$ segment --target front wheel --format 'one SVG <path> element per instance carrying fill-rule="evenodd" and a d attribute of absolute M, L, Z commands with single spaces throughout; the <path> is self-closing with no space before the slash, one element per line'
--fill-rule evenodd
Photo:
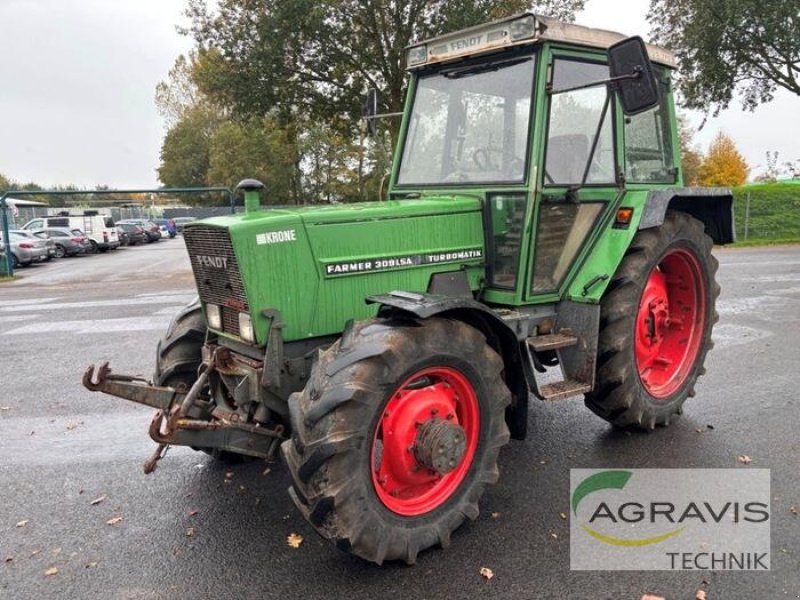
<path fill-rule="evenodd" d="M 694 394 L 695 383 L 704 370 L 703 365 L 707 352 L 714 346 L 711 338 L 712 328 L 718 317 L 714 306 L 720 290 L 714 278 L 719 264 L 711 254 L 712 241 L 704 232 L 703 224 L 685 213 L 669 211 L 661 227 L 638 232 L 612 280 L 602 301 L 598 345 L 598 367 L 595 390 L 586 397 L 586 405 L 595 413 L 617 426 L 652 429 L 657 425 L 668 425 L 675 414 L 679 414 L 686 399 Z"/>
<path fill-rule="evenodd" d="M 55 257 L 59 259 L 63 258 L 67 255 L 66 250 L 64 246 L 63 245 L 57 244 L 55 250 Z"/>
<path fill-rule="evenodd" d="M 501 376 L 503 362 L 481 333 L 462 322 L 436 318 L 422 321 L 373 320 L 352 324 L 337 343 L 321 354 L 304 390 L 289 397 L 292 438 L 281 446 L 294 482 L 289 492 L 299 509 L 322 536 L 334 542 L 338 548 L 377 563 L 398 559 L 414 564 L 418 552 L 437 544 L 447 547 L 452 532 L 467 518 L 475 519 L 484 487 L 498 480 L 497 455 L 510 436 L 503 415 L 512 397 Z"/>

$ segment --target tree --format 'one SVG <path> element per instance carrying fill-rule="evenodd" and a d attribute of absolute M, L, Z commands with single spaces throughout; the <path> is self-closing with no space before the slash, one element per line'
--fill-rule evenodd
<path fill-rule="evenodd" d="M 205 186 L 207 182 L 207 175 L 210 163 L 209 154 L 212 136 L 218 124 L 217 117 L 203 107 L 196 107 L 187 111 L 174 126 L 169 129 L 163 141 L 160 155 L 161 163 L 157 170 L 159 179 L 167 187 Z"/>
<path fill-rule="evenodd" d="M 762 103 L 769 102 L 779 87 L 800 95 L 800 37 L 796 34 L 800 27 L 800 13 L 797 0 L 652 0 L 647 20 L 653 25 L 652 36 L 654 41 L 672 49 L 676 53 L 679 65 L 678 83 L 684 107 L 706 111 L 713 110 L 714 115 L 727 108 L 735 93 L 741 94 L 743 106 L 751 110 Z"/>
<path fill-rule="evenodd" d="M 686 120 L 682 115 L 678 115 L 677 119 L 680 139 L 681 159 L 681 163 L 684 185 L 697 185 L 699 180 L 699 176 L 703 161 L 703 155 L 694 143 L 693 138 L 695 133 L 694 129 L 689 126 Z"/>
<path fill-rule="evenodd" d="M 227 98 L 238 115 L 263 116 L 277 107 L 284 119 L 298 113 L 314 121 L 349 114 L 352 122 L 359 115 L 363 92 L 371 86 L 383 91 L 380 110 L 391 112 L 401 111 L 405 82 L 405 48 L 415 40 L 534 8 L 570 21 L 586 0 L 548 0 L 538 3 L 521 0 L 471 0 L 455 3 L 444 0 L 311 0 L 277 1 L 218 0 L 215 11 L 209 10 L 208 0 L 189 0 L 188 15 L 192 23 L 188 31 L 195 39 L 201 52 L 218 52 L 197 81 L 201 89 L 213 97 Z"/>
<path fill-rule="evenodd" d="M 699 177 L 700 184 L 706 186 L 729 186 L 733 187 L 741 185 L 746 181 L 748 170 L 747 163 L 737 149 L 733 140 L 723 132 L 719 132 L 709 147 L 705 160 L 700 168 Z"/>
<path fill-rule="evenodd" d="M 232 189 L 243 179 L 255 177 L 265 184 L 264 197 L 267 203 L 285 203 L 292 194 L 292 164 L 293 154 L 286 152 L 286 132 L 275 126 L 271 118 L 263 118 L 241 123 L 229 121 L 223 123 L 214 131 L 209 148 L 209 167 L 207 177 L 208 184 L 223 185 Z"/>

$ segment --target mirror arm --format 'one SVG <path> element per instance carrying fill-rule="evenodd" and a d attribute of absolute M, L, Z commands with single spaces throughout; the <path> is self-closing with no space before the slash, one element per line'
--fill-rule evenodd
<path fill-rule="evenodd" d="M 564 93 L 579 90 L 615 83 L 620 81 L 638 79 L 642 76 L 642 72 L 640 68 L 636 67 L 633 73 L 612 77 L 568 88 L 560 89 L 554 91 L 549 84 L 548 86 L 547 93 L 551 94 L 556 93 Z"/>

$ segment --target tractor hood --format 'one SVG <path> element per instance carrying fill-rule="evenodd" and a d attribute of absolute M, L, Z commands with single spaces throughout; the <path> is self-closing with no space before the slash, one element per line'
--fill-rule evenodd
<path fill-rule="evenodd" d="M 208 304 L 215 305 L 209 325 L 223 335 L 264 346 L 270 321 L 280 314 L 285 342 L 341 332 L 347 320 L 368 318 L 376 309 L 365 304 L 366 296 L 397 290 L 425 292 L 433 273 L 464 270 L 473 289 L 477 289 L 484 272 L 484 242 L 480 201 L 477 197 L 445 196 L 412 200 L 374 202 L 318 207 L 269 209 L 243 214 L 217 217 L 185 225 L 184 233 L 199 294 L 208 314 Z M 248 314 L 256 340 L 247 340 L 248 322 L 240 313 Z"/>

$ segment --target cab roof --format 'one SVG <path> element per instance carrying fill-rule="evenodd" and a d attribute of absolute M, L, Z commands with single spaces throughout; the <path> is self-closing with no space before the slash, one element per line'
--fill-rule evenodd
<path fill-rule="evenodd" d="M 575 46 L 607 50 L 610 46 L 628 37 L 620 33 L 563 22 L 552 18 L 528 12 L 428 39 L 411 45 L 407 49 L 407 68 L 412 70 L 469 56 L 475 56 L 513 47 L 549 42 L 562 43 Z M 653 62 L 672 68 L 677 68 L 676 58 L 671 51 L 651 44 L 646 44 L 649 57 Z"/>

